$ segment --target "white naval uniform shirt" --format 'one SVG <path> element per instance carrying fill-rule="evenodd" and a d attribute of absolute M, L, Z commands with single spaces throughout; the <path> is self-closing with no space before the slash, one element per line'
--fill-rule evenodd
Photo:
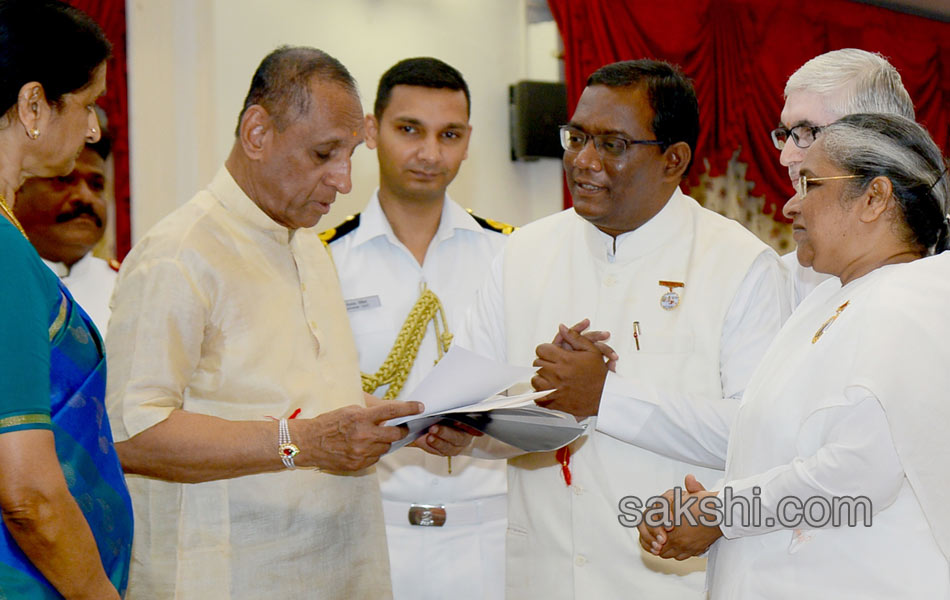
<path fill-rule="evenodd" d="M 487 275 L 493 258 L 500 252 L 508 236 L 485 228 L 447 196 L 439 225 L 421 266 L 411 252 L 397 239 L 380 206 L 377 191 L 359 217 L 358 226 L 329 242 L 330 250 L 337 269 L 359 355 L 361 372 L 374 374 L 386 358 L 423 285 L 437 294 L 446 312 L 450 332 L 455 333 L 477 289 Z M 491 499 L 503 509 L 506 487 L 505 461 L 458 456 L 452 458 L 452 474 L 447 473 L 447 458 L 430 455 L 416 448 L 405 448 L 382 458 L 377 466 L 389 526 L 405 526 L 409 504 L 447 505 L 447 527 L 452 525 L 452 505 Z M 499 590 L 503 575 L 479 569 L 477 564 L 459 565 L 444 570 L 445 582 L 435 573 L 420 582 L 418 567 L 407 573 L 399 572 L 399 559 L 411 550 L 398 540 L 410 534 L 403 528 L 400 532 L 388 527 L 395 598 L 400 599 L 401 578 L 408 577 L 414 582 L 412 598 L 444 597 L 448 592 L 443 583 L 454 583 L 453 598 L 492 598 L 492 594 L 482 591 L 482 579 L 497 576 Z M 434 366 L 438 354 L 433 326 L 429 324 L 415 361 L 398 398 L 405 399 Z M 473 542 L 436 528 L 412 527 L 411 534 L 428 537 L 426 543 L 446 558 L 464 562 L 466 549 Z M 493 549 L 502 569 L 503 539 L 499 531 L 499 546 Z M 383 386 L 373 393 L 382 398 L 389 386 Z M 431 597 L 426 588 L 435 587 Z M 503 519 L 495 526 L 504 528 Z"/>
<path fill-rule="evenodd" d="M 478 352 L 518 364 L 530 364 L 536 344 L 551 341 L 559 321 L 569 325 L 585 317 L 592 318 L 592 328 L 612 332 L 611 344 L 619 352 L 618 375 L 609 375 L 594 431 L 572 444 L 573 485 L 567 489 L 551 452 L 516 457 L 509 464 L 508 598 L 608 598 L 631 597 L 700 598 L 703 590 L 702 560 L 668 562 L 640 551 L 636 532 L 618 524 L 618 501 L 625 495 L 650 496 L 682 484 L 685 473 L 696 473 L 701 482 L 711 486 L 721 473 L 692 466 L 696 464 L 722 468 L 729 428 L 749 375 L 788 313 L 786 275 L 776 255 L 741 226 L 707 211 L 677 189 L 664 209 L 648 223 L 613 240 L 570 210 L 529 225 L 514 234 L 477 298 L 459 343 Z M 657 280 L 683 281 L 680 305 L 669 313 L 660 309 L 660 296 L 667 291 Z M 636 350 L 630 328 L 634 319 L 641 322 L 641 351 Z"/>
<path fill-rule="evenodd" d="M 75 263 L 70 268 L 62 263 L 56 263 L 43 259 L 44 263 L 60 278 L 74 298 L 84 310 L 93 320 L 102 337 L 106 336 L 106 329 L 110 316 L 110 301 L 117 277 L 117 273 L 107 261 L 98 258 L 89 253 Z"/>

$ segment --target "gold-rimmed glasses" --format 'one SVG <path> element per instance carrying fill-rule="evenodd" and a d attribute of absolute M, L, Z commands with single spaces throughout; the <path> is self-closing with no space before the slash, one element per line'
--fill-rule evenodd
<path fill-rule="evenodd" d="M 845 175 L 821 177 L 809 177 L 805 175 L 801 175 L 799 179 L 799 184 L 798 191 L 802 199 L 806 196 L 808 182 L 815 182 L 835 180 L 853 179 L 863 177 L 860 175 Z"/>

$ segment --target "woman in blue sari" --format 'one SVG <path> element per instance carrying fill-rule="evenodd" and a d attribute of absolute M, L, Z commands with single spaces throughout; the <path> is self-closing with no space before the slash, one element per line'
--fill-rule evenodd
<path fill-rule="evenodd" d="M 48 177 L 69 174 L 85 142 L 99 140 L 98 121 L 92 106 L 105 89 L 106 62 L 112 49 L 97 25 L 82 12 L 51 0 L 0 0 L 0 193 L 0 513 L 0 598 L 119 598 L 127 583 L 132 531 L 131 504 L 113 444 L 104 405 L 105 363 L 102 340 L 91 320 L 34 251 L 12 212 L 16 189 L 27 177 Z"/>

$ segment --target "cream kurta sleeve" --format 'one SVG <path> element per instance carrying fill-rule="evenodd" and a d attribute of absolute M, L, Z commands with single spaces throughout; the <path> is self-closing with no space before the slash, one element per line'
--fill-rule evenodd
<path fill-rule="evenodd" d="M 112 420 L 114 441 L 123 441 L 164 420 L 174 410 L 183 406 L 184 391 L 200 359 L 206 320 L 210 308 L 208 300 L 201 292 L 181 262 L 173 258 L 158 258 L 137 263 L 121 275 L 112 300 L 113 311 L 106 340 L 109 372 L 107 387 L 107 407 Z"/>

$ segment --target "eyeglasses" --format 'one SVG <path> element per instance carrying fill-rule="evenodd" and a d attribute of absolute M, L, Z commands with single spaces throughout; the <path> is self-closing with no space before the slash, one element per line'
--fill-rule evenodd
<path fill-rule="evenodd" d="M 815 182 L 833 180 L 853 179 L 863 177 L 860 175 L 846 175 L 822 177 L 808 177 L 802 174 L 799 179 L 799 185 L 798 190 L 801 198 L 805 197 L 807 193 L 807 186 L 809 182 Z"/>
<path fill-rule="evenodd" d="M 582 151 L 590 140 L 593 140 L 595 148 L 602 157 L 617 158 L 623 155 L 629 146 L 638 144 L 645 145 L 662 145 L 663 141 L 655 140 L 630 140 L 620 136 L 612 135 L 592 135 L 570 126 L 564 125 L 559 128 L 561 145 L 565 151 L 578 153 Z"/>
<path fill-rule="evenodd" d="M 770 132 L 771 138 L 775 147 L 781 151 L 790 137 L 794 143 L 798 148 L 805 149 L 809 148 L 814 142 L 822 127 L 807 125 L 798 125 L 790 129 L 783 127 L 778 127 Z"/>

